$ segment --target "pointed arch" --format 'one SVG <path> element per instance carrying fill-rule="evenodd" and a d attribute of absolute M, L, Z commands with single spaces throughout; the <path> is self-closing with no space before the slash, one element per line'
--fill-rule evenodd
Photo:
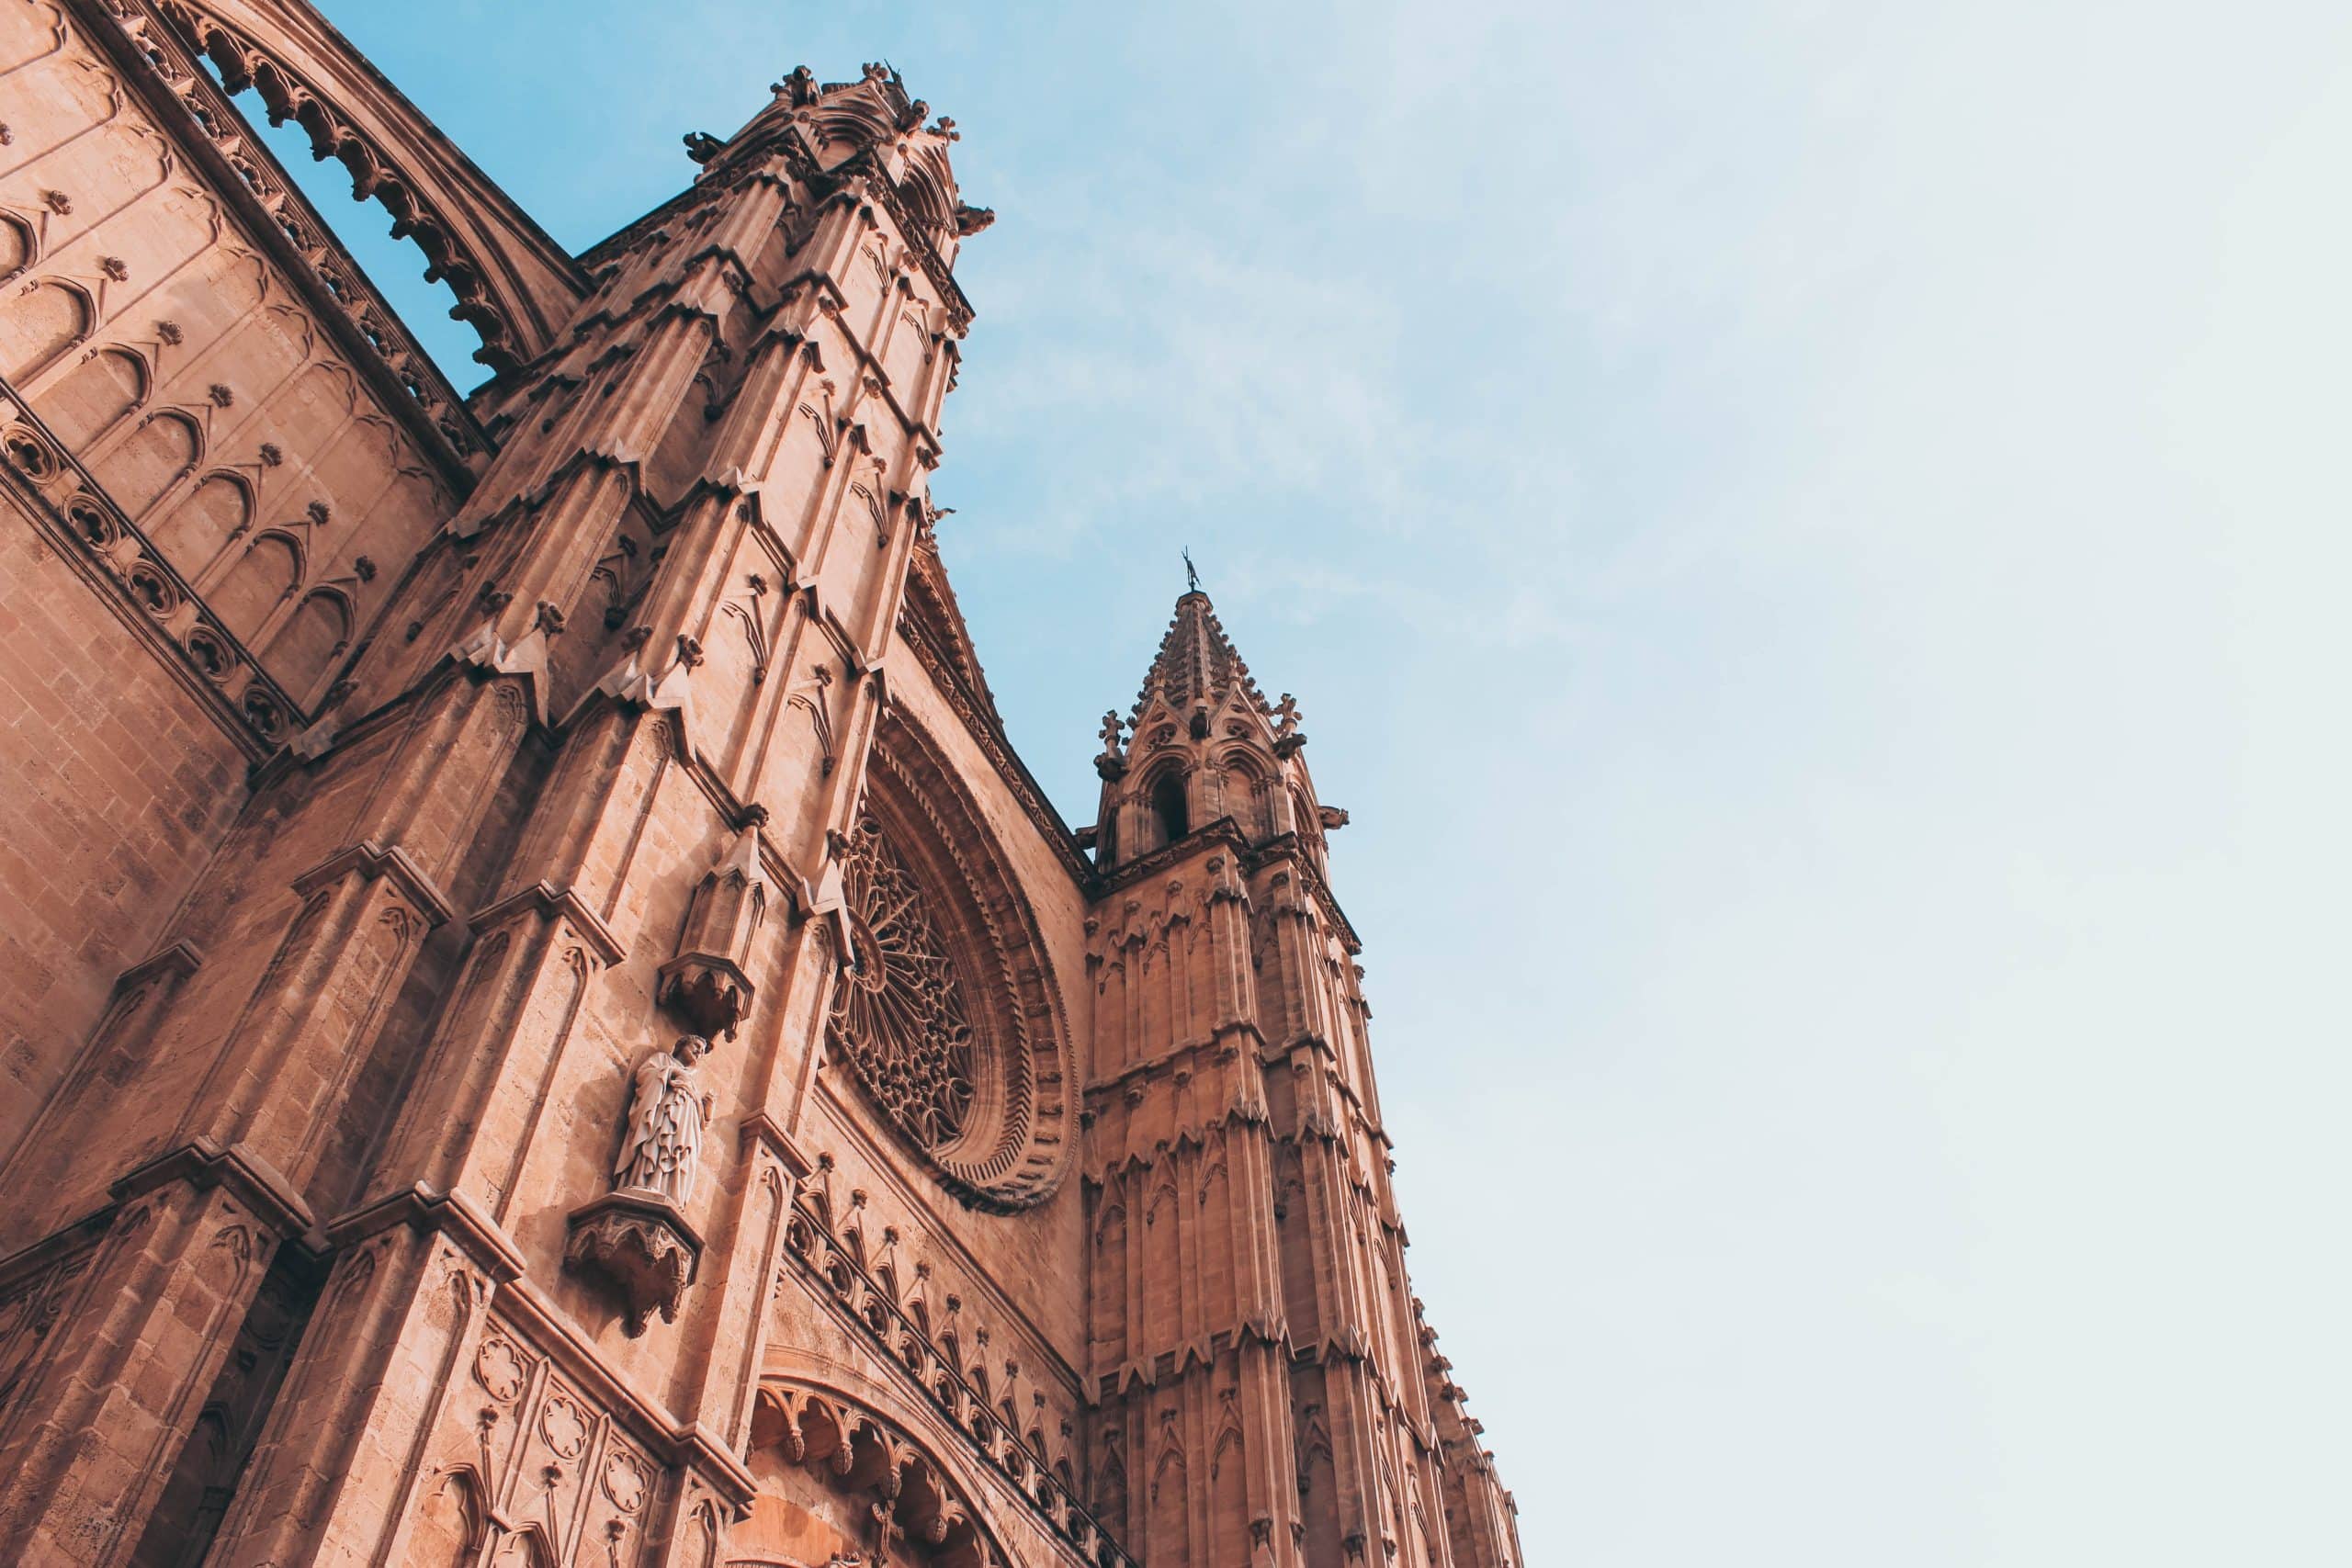
<path fill-rule="evenodd" d="M 303 573 L 303 551 L 300 540 L 285 530 L 272 529 L 256 536 L 208 598 L 215 613 L 232 635 L 248 645 L 280 604 L 296 592 Z"/>
<path fill-rule="evenodd" d="M 0 210 L 0 285 L 11 284 L 30 266 L 39 254 L 32 227 L 14 211 Z"/>
<path fill-rule="evenodd" d="M 112 346 L 92 351 L 62 378 L 42 398 L 42 415 L 53 434 L 72 452 L 86 458 L 92 447 L 134 414 L 145 402 L 151 385 L 150 374 L 142 359 L 131 350 Z"/>
<path fill-rule="evenodd" d="M 244 476 L 227 469 L 215 469 L 204 475 L 187 494 L 171 505 L 151 534 L 158 548 L 184 576 L 194 582 L 209 570 L 232 542 L 243 536 L 255 516 L 255 500 L 251 481 Z"/>
<path fill-rule="evenodd" d="M 1094 1485 L 1095 1510 L 1110 1528 L 1123 1536 L 1132 1529 L 1128 1516 L 1128 1485 L 1125 1469 L 1114 1433 L 1104 1430 L 1102 1456 L 1095 1468 Z"/>
<path fill-rule="evenodd" d="M 149 413 L 130 434 L 90 464 L 93 472 L 126 514 L 136 522 L 196 468 L 203 454 L 203 437 L 198 423 L 182 412 L 164 410 Z"/>
<path fill-rule="evenodd" d="M 317 693 L 349 646 L 356 617 L 351 601 L 341 589 L 322 586 L 307 594 L 270 638 L 264 660 L 275 678 L 308 709 L 316 701 Z"/>
<path fill-rule="evenodd" d="M 729 1532 L 729 1551 L 752 1562 L 821 1562 L 846 1554 L 877 1517 L 886 1517 L 916 1551 L 910 1561 L 973 1563 L 1013 1561 L 983 1522 L 983 1511 L 964 1474 L 904 1426 L 829 1387 L 819 1388 L 772 1375 L 763 1379 L 755 1403 L 749 1457 L 760 1484 L 746 1517 Z"/>
<path fill-rule="evenodd" d="M 492 1568 L 558 1568 L 559 1552 L 545 1526 L 536 1518 L 526 1521 L 504 1540 L 497 1551 Z"/>
<path fill-rule="evenodd" d="M 81 287 L 51 277 L 29 284 L 0 304 L 0 375 L 21 389 L 53 366 L 91 333 L 97 314 L 93 301 Z"/>
<path fill-rule="evenodd" d="M 1189 1567 L 1193 1562 L 1189 1523 L 1189 1469 L 1171 1424 L 1163 1430 L 1163 1446 L 1155 1459 L 1148 1486 L 1148 1526 L 1141 1542 L 1143 1558 L 1155 1568 Z"/>
<path fill-rule="evenodd" d="M 1218 762 L 1226 777 L 1226 811 L 1252 842 L 1272 836 L 1275 830 L 1272 807 L 1273 777 L 1258 754 L 1246 745 L 1232 747 L 1223 753 Z"/>
<path fill-rule="evenodd" d="M 1163 1170 L 1149 1193 L 1145 1208 L 1145 1224 L 1148 1226 L 1156 1224 L 1163 1206 L 1172 1210 L 1179 1208 L 1177 1188 L 1172 1174 Z"/>
<path fill-rule="evenodd" d="M 1145 797 L 1156 836 L 1155 848 L 1172 844 L 1186 836 L 1191 828 L 1191 811 L 1186 773 L 1180 764 L 1171 762 L 1159 768 L 1146 785 Z"/>
<path fill-rule="evenodd" d="M 401 1568 L 463 1568 L 474 1561 L 483 1541 L 487 1522 L 478 1482 L 470 1467 L 457 1466 L 444 1470 L 419 1505 L 409 1534 Z"/>

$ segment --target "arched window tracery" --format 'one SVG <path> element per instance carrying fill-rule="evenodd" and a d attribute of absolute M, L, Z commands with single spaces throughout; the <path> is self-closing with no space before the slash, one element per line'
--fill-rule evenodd
<path fill-rule="evenodd" d="M 887 1113 L 925 1150 L 937 1154 L 961 1138 L 976 1095 L 973 1032 L 957 968 L 915 875 L 883 839 L 879 825 L 869 816 L 860 819 L 842 856 L 852 957 L 835 990 L 829 1044 L 851 1064 Z"/>
<path fill-rule="evenodd" d="M 1034 912 L 975 803 L 934 746 L 895 711 L 888 711 L 876 739 L 866 800 L 840 850 L 846 940 L 827 1019 L 827 1056 L 843 1068 L 890 1127 L 965 1201 L 986 1208 L 1016 1208 L 1035 1202 L 1057 1186 L 1069 1162 L 1071 1067 L 1065 1021 Z"/>

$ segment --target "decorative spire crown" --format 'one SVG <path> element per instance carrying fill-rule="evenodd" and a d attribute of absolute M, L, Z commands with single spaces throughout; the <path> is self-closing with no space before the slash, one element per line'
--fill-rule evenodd
<path fill-rule="evenodd" d="M 1261 712 L 1267 706 L 1246 666 L 1216 615 L 1206 594 L 1194 588 L 1183 593 L 1136 699 L 1135 713 L 1138 718 L 1157 691 L 1176 711 L 1187 711 L 1198 702 L 1211 701 L 1238 685 Z"/>

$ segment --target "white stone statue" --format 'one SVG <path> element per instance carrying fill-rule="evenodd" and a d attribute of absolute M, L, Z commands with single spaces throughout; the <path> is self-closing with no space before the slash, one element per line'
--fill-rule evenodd
<path fill-rule="evenodd" d="M 670 1052 L 652 1051 L 636 1068 L 628 1127 L 615 1171 L 616 1190 L 655 1193 L 683 1209 L 689 1200 L 695 1182 L 704 1132 L 712 1112 L 712 1097 L 701 1086 L 695 1064 L 711 1049 L 703 1035 L 681 1034 Z"/>

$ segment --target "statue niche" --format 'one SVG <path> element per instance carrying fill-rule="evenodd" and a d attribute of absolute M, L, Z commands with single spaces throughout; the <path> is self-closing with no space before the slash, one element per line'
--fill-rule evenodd
<path fill-rule="evenodd" d="M 650 1051 L 634 1071 L 627 1120 L 612 1175 L 612 1190 L 571 1213 L 564 1264 L 576 1272 L 603 1280 L 622 1300 L 626 1333 L 640 1337 L 656 1309 L 665 1323 L 673 1323 L 680 1302 L 696 1274 L 704 1242 L 684 1213 L 696 1185 L 703 1140 L 713 1109 L 711 1096 L 703 1086 L 697 1066 L 711 1045 L 702 1035 L 683 1034 L 668 1051 Z"/>

